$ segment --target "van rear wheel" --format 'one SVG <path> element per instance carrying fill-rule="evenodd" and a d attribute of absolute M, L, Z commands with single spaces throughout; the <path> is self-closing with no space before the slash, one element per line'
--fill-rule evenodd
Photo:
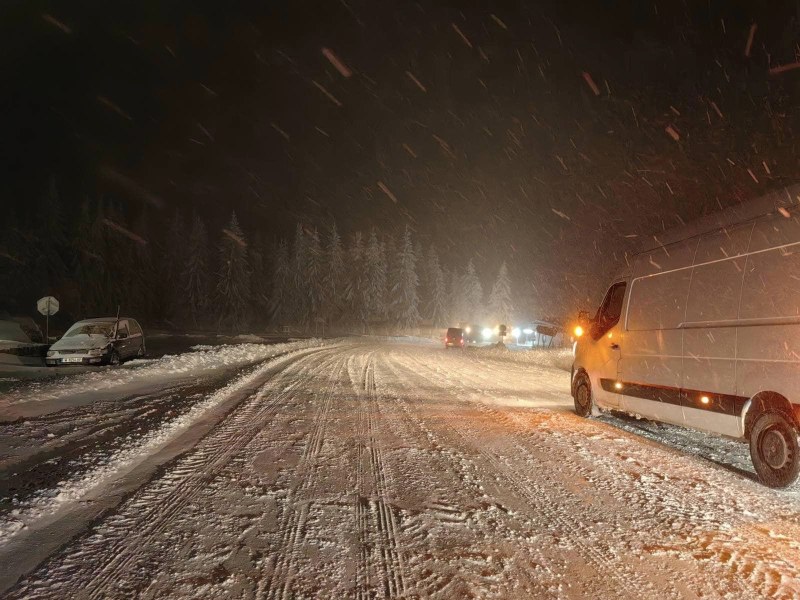
<path fill-rule="evenodd" d="M 582 417 L 589 417 L 592 413 L 592 397 L 590 384 L 588 378 L 584 375 L 580 375 L 575 387 L 574 400 L 576 414 Z"/>
<path fill-rule="evenodd" d="M 751 458 L 760 481 L 765 485 L 774 488 L 781 488 L 788 487 L 796 481 L 800 472 L 800 446 L 798 442 L 798 429 L 783 413 L 770 411 L 759 416 L 753 426 L 750 436 L 750 448 Z"/>

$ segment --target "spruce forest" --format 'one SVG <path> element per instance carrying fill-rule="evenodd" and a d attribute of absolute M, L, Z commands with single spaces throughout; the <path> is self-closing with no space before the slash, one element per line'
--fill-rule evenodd
<path fill-rule="evenodd" d="M 224 228 L 213 232 L 198 214 L 173 213 L 167 224 L 149 224 L 146 210 L 129 224 L 122 211 L 111 203 L 85 201 L 75 215 L 65 216 L 53 188 L 34 217 L 18 218 L 11 212 L 0 226 L 0 313 L 15 316 L 35 316 L 35 300 L 48 294 L 57 297 L 62 305 L 58 320 L 63 324 L 88 317 L 113 315 L 118 304 L 124 314 L 137 317 L 147 327 L 243 333 L 289 326 L 292 330 L 369 333 L 401 333 L 421 327 L 440 328 L 459 323 L 510 323 L 514 310 L 511 281 L 504 262 L 489 278 L 494 284 L 485 288 L 472 260 L 463 265 L 443 265 L 435 245 L 423 245 L 408 225 L 391 231 L 356 231 L 343 238 L 333 222 L 321 228 L 298 223 L 292 239 L 266 239 L 242 227 L 234 212 Z"/>

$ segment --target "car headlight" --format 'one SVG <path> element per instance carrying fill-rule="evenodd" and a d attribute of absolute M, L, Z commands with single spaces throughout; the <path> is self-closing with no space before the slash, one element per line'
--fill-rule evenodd
<path fill-rule="evenodd" d="M 57 355 L 58 354 L 57 351 L 49 351 L 51 350 L 47 351 L 47 357 L 53 357 Z"/>
<path fill-rule="evenodd" d="M 96 348 L 88 350 L 88 354 L 90 356 L 101 356 L 104 352 L 105 348 Z"/>

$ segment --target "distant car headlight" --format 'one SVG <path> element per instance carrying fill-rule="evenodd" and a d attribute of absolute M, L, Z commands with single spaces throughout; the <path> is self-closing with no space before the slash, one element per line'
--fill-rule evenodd
<path fill-rule="evenodd" d="M 90 356 L 100 356 L 104 353 L 105 349 L 103 348 L 94 348 L 89 350 L 87 354 Z"/>
<path fill-rule="evenodd" d="M 56 351 L 49 350 L 48 352 L 47 350 L 47 357 L 53 357 L 57 355 L 59 353 Z"/>

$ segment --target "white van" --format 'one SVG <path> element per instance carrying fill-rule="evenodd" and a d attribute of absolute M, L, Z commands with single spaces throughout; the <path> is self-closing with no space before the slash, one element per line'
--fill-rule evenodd
<path fill-rule="evenodd" d="M 572 374 L 572 393 L 578 415 L 597 414 L 598 409 L 623 411 L 634 415 L 749 441 L 751 457 L 761 482 L 772 487 L 787 487 L 797 479 L 800 468 L 798 433 L 800 426 L 800 186 L 793 186 L 657 236 L 651 247 L 635 255 L 627 268 L 613 281 L 587 332 L 576 341 Z"/>

